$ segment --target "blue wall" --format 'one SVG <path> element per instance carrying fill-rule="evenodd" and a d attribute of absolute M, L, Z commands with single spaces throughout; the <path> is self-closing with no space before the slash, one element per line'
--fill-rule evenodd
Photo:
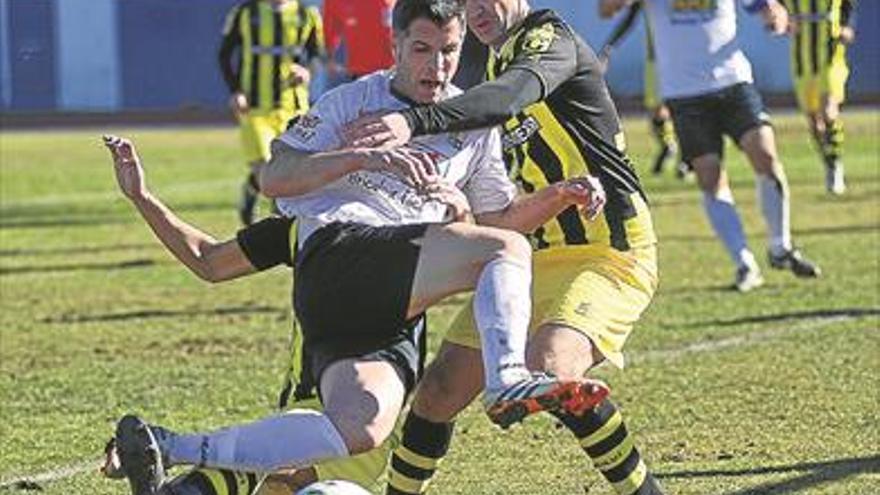
<path fill-rule="evenodd" d="M 225 107 L 226 93 L 217 65 L 216 56 L 224 15 L 238 0 L 0 0 L 0 109 L 20 111 L 71 110 L 169 110 L 195 107 L 217 109 Z M 758 85 L 764 92 L 790 92 L 787 40 L 768 36 L 757 18 L 742 14 L 740 19 L 743 44 L 754 66 Z M 857 43 L 850 51 L 852 74 L 849 86 L 851 94 L 880 95 L 880 1 L 859 2 L 859 26 Z M 615 54 L 607 79 L 616 95 L 635 96 L 642 92 L 643 26 L 639 27 Z M 595 0 L 532 0 L 535 7 L 554 7 L 595 47 L 603 42 L 614 23 L 598 20 Z"/>

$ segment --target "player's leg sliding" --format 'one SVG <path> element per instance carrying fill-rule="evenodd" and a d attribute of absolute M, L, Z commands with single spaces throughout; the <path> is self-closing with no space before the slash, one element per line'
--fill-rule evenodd
<path fill-rule="evenodd" d="M 575 415 L 561 411 L 554 414 L 575 436 L 595 467 L 614 488 L 615 492 L 621 495 L 661 495 L 662 491 L 658 483 L 647 467 L 634 443 L 633 438 L 627 429 L 620 412 L 609 400 L 604 400 L 600 405 L 582 415 Z"/>
<path fill-rule="evenodd" d="M 388 484 L 386 495 L 417 495 L 426 493 L 429 485 L 440 463 L 447 453 L 452 437 L 454 426 L 454 422 L 442 423 L 435 423 L 420 417 L 410 410 L 404 425 L 402 443 L 394 451 L 391 458 Z"/>
<path fill-rule="evenodd" d="M 123 470 L 130 480 L 134 495 L 155 495 L 164 481 L 164 470 L 169 466 L 185 464 L 211 468 L 250 472 L 271 472 L 287 467 L 305 467 L 326 459 L 348 456 L 350 451 L 337 429 L 325 415 L 311 410 L 296 410 L 251 423 L 203 434 L 180 435 L 160 427 L 148 425 L 135 416 L 126 416 L 118 423 L 116 439 Z"/>
<path fill-rule="evenodd" d="M 607 386 L 598 382 L 560 381 L 554 377 L 540 373 L 532 374 L 525 367 L 525 348 L 531 309 L 530 289 L 531 285 L 531 274 L 528 255 L 524 260 L 510 256 L 503 256 L 489 262 L 484 267 L 477 282 L 474 299 L 474 314 L 481 339 L 486 388 L 483 398 L 483 402 L 490 419 L 504 429 L 523 420 L 526 416 L 542 411 L 565 409 L 571 411 L 583 411 L 599 402 L 608 392 Z"/>

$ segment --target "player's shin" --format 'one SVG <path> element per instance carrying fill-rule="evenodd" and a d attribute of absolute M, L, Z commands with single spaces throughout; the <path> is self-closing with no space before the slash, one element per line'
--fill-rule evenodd
<path fill-rule="evenodd" d="M 498 391 L 529 377 L 525 364 L 525 351 L 528 327 L 531 314 L 531 268 L 528 260 L 522 260 L 507 256 L 503 256 L 486 263 L 480 275 L 475 289 L 474 302 L 474 314 L 481 340 L 485 377 L 486 392 Z"/>
<path fill-rule="evenodd" d="M 607 398 L 595 408 L 582 415 L 575 415 L 561 411 L 554 413 L 559 420 L 575 435 L 584 451 L 602 475 L 614 488 L 615 492 L 621 495 L 662 495 L 661 488 L 641 457 L 632 436 L 628 431 L 620 412 Z"/>
<path fill-rule="evenodd" d="M 757 193 L 763 216 L 767 225 L 769 250 L 774 255 L 780 255 L 792 249 L 792 244 L 790 230 L 790 213 L 788 187 L 785 176 L 780 172 L 775 175 L 758 174 L 756 183 Z"/>
<path fill-rule="evenodd" d="M 447 453 L 453 432 L 454 423 L 435 423 L 422 418 L 410 411 L 406 419 L 403 429 L 403 437 L 401 443 L 392 454 L 388 484 L 386 495 L 418 495 L 425 494 L 438 466 Z"/>
<path fill-rule="evenodd" d="M 285 468 L 310 466 L 320 461 L 349 455 L 349 450 L 339 432 L 326 415 L 312 410 L 296 410 L 274 416 L 248 424 L 228 428 L 204 434 L 174 435 L 161 447 L 171 464 L 188 464 L 205 467 L 251 472 L 267 472 Z"/>

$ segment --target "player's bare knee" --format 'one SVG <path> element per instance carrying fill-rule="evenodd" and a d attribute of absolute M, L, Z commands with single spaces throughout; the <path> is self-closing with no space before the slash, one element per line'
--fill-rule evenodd
<path fill-rule="evenodd" d="M 530 338 L 527 350 L 527 366 L 532 370 L 549 372 L 564 380 L 576 380 L 584 376 L 587 371 L 604 359 L 588 336 L 577 330 L 560 326 L 553 325 L 540 329 Z"/>
<path fill-rule="evenodd" d="M 351 455 L 359 454 L 373 449 L 380 445 L 390 434 L 393 428 L 393 418 L 389 426 L 387 420 L 381 416 L 375 416 L 367 420 L 356 412 L 352 414 L 346 411 L 334 410 L 325 411 L 339 433 Z"/>
<path fill-rule="evenodd" d="M 523 235 L 513 231 L 500 230 L 496 233 L 500 238 L 502 244 L 498 254 L 502 257 L 527 264 L 531 262 L 532 249 L 529 243 Z"/>

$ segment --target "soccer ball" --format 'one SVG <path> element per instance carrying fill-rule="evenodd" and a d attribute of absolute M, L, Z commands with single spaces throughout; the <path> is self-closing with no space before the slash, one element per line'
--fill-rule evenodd
<path fill-rule="evenodd" d="M 297 492 L 295 495 L 372 495 L 367 490 L 356 484 L 349 481 L 341 480 L 326 480 L 311 484 Z"/>

